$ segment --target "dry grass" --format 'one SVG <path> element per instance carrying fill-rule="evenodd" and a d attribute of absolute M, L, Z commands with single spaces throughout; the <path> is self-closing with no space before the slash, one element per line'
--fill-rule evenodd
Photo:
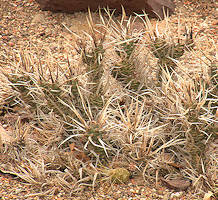
<path fill-rule="evenodd" d="M 124 12 L 120 21 L 116 21 L 110 12 L 106 19 L 100 12 L 101 24 L 94 24 L 90 12 L 88 19 L 91 31 L 78 38 L 76 49 L 80 58 L 79 62 L 68 61 L 68 65 L 64 66 L 56 62 L 49 50 L 45 51 L 47 55 L 46 64 L 42 64 L 39 56 L 30 51 L 15 52 L 13 58 L 3 55 L 8 60 L 4 64 L 3 69 L 10 69 L 4 75 L 4 84 L 1 84 L 0 105 L 2 115 L 10 116 L 18 112 L 19 116 L 14 118 L 15 126 L 12 133 L 15 138 L 13 143 L 3 145 L 2 151 L 7 157 L 1 167 L 13 173 L 29 183 L 41 186 L 41 194 L 45 193 L 45 188 L 49 187 L 48 193 L 53 194 L 56 186 L 60 186 L 67 191 L 74 193 L 86 186 L 96 187 L 101 182 L 110 180 L 111 169 L 115 169 L 119 166 L 128 170 L 134 175 L 142 174 L 146 183 L 155 183 L 162 177 L 184 177 L 192 181 L 194 188 L 200 193 L 206 190 L 210 190 L 217 195 L 217 148 L 212 148 L 217 139 L 217 67 L 214 61 L 208 58 L 197 46 L 192 32 L 187 34 L 186 40 L 180 40 L 166 30 L 161 32 L 151 30 L 148 18 L 144 16 L 127 17 Z M 183 57 L 192 56 L 199 60 L 199 66 L 183 65 Z M 132 27 L 137 19 L 142 19 L 145 27 L 144 32 L 137 32 Z M 201 55 L 205 56 L 206 60 L 201 61 Z"/>

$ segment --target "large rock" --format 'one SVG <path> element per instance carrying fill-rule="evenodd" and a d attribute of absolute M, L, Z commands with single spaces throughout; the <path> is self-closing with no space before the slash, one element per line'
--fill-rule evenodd
<path fill-rule="evenodd" d="M 151 16 L 155 16 L 159 15 L 162 19 L 164 17 L 163 10 L 168 10 L 170 16 L 173 12 L 175 8 L 175 7 L 174 3 L 170 0 L 35 0 L 39 3 L 42 10 L 60 11 L 63 12 L 70 12 L 70 13 L 78 11 L 87 11 L 88 7 L 92 10 L 96 10 L 100 7 L 108 7 L 111 9 L 116 9 L 116 11 L 121 12 L 122 10 L 121 5 L 123 5 L 125 9 L 126 13 L 130 14 L 134 12 L 138 13 L 142 13 L 142 10 L 146 10 L 144 11 Z"/>

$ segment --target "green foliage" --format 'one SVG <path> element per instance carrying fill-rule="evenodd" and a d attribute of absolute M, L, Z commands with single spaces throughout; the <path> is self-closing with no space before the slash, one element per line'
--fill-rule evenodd
<path fill-rule="evenodd" d="M 77 52 L 82 55 L 82 62 L 87 65 L 86 66 L 88 74 L 90 74 L 89 78 L 91 83 L 92 83 L 92 87 L 90 89 L 91 96 L 90 94 L 89 102 L 91 103 L 91 107 L 96 107 L 102 108 L 103 104 L 103 101 L 101 97 L 101 89 L 99 95 L 98 91 L 99 92 L 98 86 L 99 88 L 101 77 L 102 79 L 103 71 L 103 67 L 101 63 L 104 57 L 105 50 L 103 46 L 104 38 L 105 37 L 102 38 L 98 41 L 95 36 L 95 30 L 91 30 L 93 31 L 92 36 L 93 40 L 93 44 L 94 45 L 89 48 L 87 43 L 85 43 L 81 41 L 77 41 Z"/>
<path fill-rule="evenodd" d="M 36 108 L 36 103 L 34 101 L 33 97 L 31 96 L 30 89 L 35 85 L 33 81 L 32 82 L 31 77 L 22 73 L 18 74 L 8 74 L 6 75 L 8 79 L 11 83 L 11 85 L 16 91 L 20 92 L 20 98 L 34 109 Z M 17 100 L 17 98 L 13 98 L 13 100 Z M 14 101 L 13 103 L 15 103 Z"/>
<path fill-rule="evenodd" d="M 189 38 L 184 42 L 178 41 L 178 43 L 172 42 L 168 42 L 165 38 L 157 37 L 155 33 L 154 32 L 155 37 L 152 43 L 152 51 L 156 58 L 157 57 L 159 60 L 157 64 L 163 68 L 159 70 L 158 79 L 161 83 L 162 69 L 170 72 L 170 74 L 175 70 L 176 66 L 175 62 L 172 60 L 177 60 L 181 57 L 182 57 L 186 49 L 187 50 L 192 49 L 194 45 L 193 40 L 193 34 L 191 31 Z"/>
<path fill-rule="evenodd" d="M 129 60 L 131 56 L 134 51 L 138 41 L 136 40 L 130 40 L 129 42 L 127 38 L 125 42 L 125 40 L 120 42 L 122 43 L 119 45 L 119 49 L 117 51 L 116 49 L 116 53 L 124 60 L 128 60 L 127 61 Z"/>
<path fill-rule="evenodd" d="M 36 113 L 39 108 L 42 111 L 46 114 L 52 111 L 59 116 L 64 117 L 73 115 L 73 113 L 65 106 L 59 101 L 61 100 L 67 102 L 71 99 L 74 101 L 78 108 L 82 106 L 79 100 L 79 94 L 77 88 L 77 81 L 73 80 L 68 80 L 65 85 L 65 87 L 70 88 L 71 94 L 66 94 L 63 89 L 61 84 L 57 82 L 53 82 L 50 80 L 41 79 L 37 79 L 37 77 L 32 74 L 26 73 L 20 73 L 18 74 L 8 74 L 7 77 L 11 84 L 14 89 L 19 92 L 19 100 L 16 98 L 12 98 L 16 101 L 20 101 L 20 103 L 24 102 L 25 104 L 29 105 L 31 110 Z"/>
<path fill-rule="evenodd" d="M 133 60 L 133 55 L 138 44 L 138 39 L 131 39 L 129 42 L 127 38 L 127 40 L 121 41 L 121 44 L 117 46 L 116 53 L 120 56 L 121 60 L 121 62 L 117 65 L 119 66 L 114 67 L 112 71 L 112 76 L 122 83 L 124 87 L 128 87 L 128 89 L 135 91 L 139 90 L 140 82 L 136 77 L 136 72 Z"/>
<path fill-rule="evenodd" d="M 88 148 L 93 150 L 99 157 L 101 161 L 106 162 L 108 158 L 107 157 L 105 150 L 101 147 L 102 145 L 99 140 L 103 141 L 104 139 L 104 131 L 102 131 L 100 126 L 96 124 L 92 124 L 91 126 L 87 127 L 86 132 L 87 141 L 90 136 L 90 139 L 88 140 L 92 140 L 92 144 L 91 141 L 88 146 Z"/>

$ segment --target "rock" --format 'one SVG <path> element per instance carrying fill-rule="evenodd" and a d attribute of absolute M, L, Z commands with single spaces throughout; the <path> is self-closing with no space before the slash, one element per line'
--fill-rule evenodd
<path fill-rule="evenodd" d="M 11 135 L 12 135 L 12 133 L 4 129 L 4 128 L 1 124 L 0 122 L 0 150 L 3 149 L 3 144 L 9 144 L 15 141 L 15 137 L 14 139 Z"/>
<path fill-rule="evenodd" d="M 165 14 L 167 15 L 165 16 L 170 15 L 174 12 L 175 8 L 175 7 L 174 3 L 170 0 L 147 0 L 147 4 L 151 7 L 151 11 L 148 12 L 149 15 L 149 12 L 152 12 L 153 16 L 157 16 L 161 18 L 162 19 L 163 19 Z"/>
<path fill-rule="evenodd" d="M 170 199 L 181 199 L 182 195 L 183 197 L 183 192 L 174 192 L 176 193 L 172 193 L 170 196 Z"/>
<path fill-rule="evenodd" d="M 186 190 L 191 186 L 191 182 L 188 180 L 180 178 L 175 179 L 171 180 L 167 180 L 163 178 L 161 178 L 161 180 L 168 188 L 178 191 L 184 191 Z"/>
<path fill-rule="evenodd" d="M 168 12 L 170 16 L 174 11 L 175 7 L 174 3 L 170 0 L 36 0 L 40 5 L 41 10 L 59 11 L 71 13 L 78 11 L 87 11 L 88 7 L 92 10 L 96 10 L 100 7 L 108 7 L 111 9 L 116 9 L 116 11 L 121 12 L 122 10 L 121 4 L 124 7 L 127 14 L 130 14 L 134 12 L 138 13 L 142 13 L 142 10 L 145 10 L 146 13 L 153 17 L 158 15 L 159 17 L 163 18 L 164 16 L 163 9 Z"/>

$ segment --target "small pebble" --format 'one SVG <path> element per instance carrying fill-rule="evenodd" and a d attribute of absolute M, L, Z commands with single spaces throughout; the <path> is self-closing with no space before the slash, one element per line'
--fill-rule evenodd
<path fill-rule="evenodd" d="M 182 197 L 183 193 L 184 192 L 174 192 L 176 193 L 172 193 L 170 196 L 170 199 L 177 198 L 178 198 Z"/>

